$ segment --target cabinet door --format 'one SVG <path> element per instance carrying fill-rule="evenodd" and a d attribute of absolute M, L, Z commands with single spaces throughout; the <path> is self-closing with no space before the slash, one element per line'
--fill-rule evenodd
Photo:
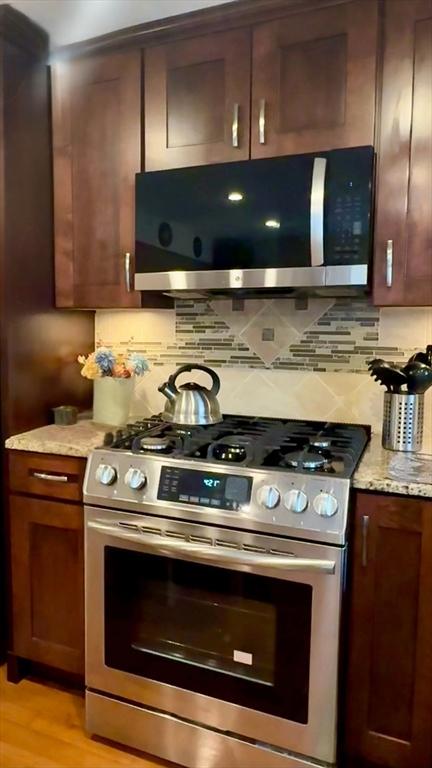
<path fill-rule="evenodd" d="M 55 63 L 52 74 L 53 90 L 54 193 L 56 283 L 56 306 L 84 308 L 140 306 L 140 295 L 127 284 L 126 253 L 133 253 L 135 240 L 134 223 L 134 196 L 135 174 L 140 171 L 141 129 L 141 55 L 139 51 Z"/>
<path fill-rule="evenodd" d="M 72 505 L 62 502 L 40 500 L 29 497 L 10 495 L 10 534 L 13 634 L 13 651 L 16 655 L 66 671 L 80 674 L 84 674 L 84 619 L 83 508 L 79 505 Z"/>
<path fill-rule="evenodd" d="M 262 157 L 330 150 L 330 149 L 373 144 L 374 128 L 377 34 L 378 24 L 377 2 L 356 0 L 350 3 L 300 13 L 256 27 L 253 39 L 251 146 L 252 157 Z"/>
<path fill-rule="evenodd" d="M 352 596 L 349 635 L 349 660 L 347 702 L 347 729 L 348 751 L 351 756 L 391 768 L 431 768 L 432 759 L 432 501 L 372 494 L 359 494 L 357 498 L 354 542 Z"/>
<path fill-rule="evenodd" d="M 249 154 L 250 92 L 250 31 L 240 29 L 151 48 L 145 51 L 145 170 L 155 170 L 248 159 Z"/>
<path fill-rule="evenodd" d="M 375 261 L 374 302 L 378 305 L 432 306 L 432 0 L 389 0 L 385 7 L 384 60 L 375 244 Z"/>

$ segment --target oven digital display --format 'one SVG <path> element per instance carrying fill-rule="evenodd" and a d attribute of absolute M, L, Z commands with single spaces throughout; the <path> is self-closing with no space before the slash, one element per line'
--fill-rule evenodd
<path fill-rule="evenodd" d="M 178 502 L 222 509 L 236 510 L 249 503 L 251 495 L 252 479 L 242 476 L 192 470 L 178 467 L 164 466 L 161 471 L 158 493 L 158 500 Z"/>

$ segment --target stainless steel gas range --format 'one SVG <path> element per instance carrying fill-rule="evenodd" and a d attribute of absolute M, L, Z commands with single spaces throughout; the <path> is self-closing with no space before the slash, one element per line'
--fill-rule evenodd
<path fill-rule="evenodd" d="M 271 768 L 336 765 L 337 752 L 338 676 L 342 599 L 347 546 L 347 525 L 351 477 L 369 437 L 361 426 L 228 416 L 219 424 L 206 427 L 178 427 L 161 422 L 157 417 L 106 437 L 106 445 L 89 456 L 84 488 L 86 524 L 86 713 L 88 732 L 118 741 L 192 768 Z"/>

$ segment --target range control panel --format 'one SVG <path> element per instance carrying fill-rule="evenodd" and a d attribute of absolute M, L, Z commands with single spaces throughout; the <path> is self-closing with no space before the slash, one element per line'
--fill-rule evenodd
<path fill-rule="evenodd" d="M 227 510 L 237 510 L 249 504 L 251 498 L 252 478 L 243 476 L 189 469 L 176 466 L 163 466 L 161 470 L 157 498 L 161 500 L 182 503 Z"/>
<path fill-rule="evenodd" d="M 88 462 L 84 484 L 84 503 L 109 508 L 164 516 L 197 522 L 225 525 L 268 532 L 277 532 L 295 537 L 338 544 L 345 543 L 350 485 L 350 479 L 322 473 L 299 473 L 294 471 L 256 470 L 240 467 L 220 468 L 214 463 L 156 457 L 143 457 L 130 453 L 99 449 L 92 452 Z"/>

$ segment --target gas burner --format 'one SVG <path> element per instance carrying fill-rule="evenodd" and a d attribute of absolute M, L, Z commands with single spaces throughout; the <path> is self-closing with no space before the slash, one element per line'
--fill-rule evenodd
<path fill-rule="evenodd" d="M 329 450 L 331 447 L 331 439 L 326 437 L 317 437 L 309 440 L 309 446 L 313 448 L 318 449 L 318 451 L 325 450 Z"/>
<path fill-rule="evenodd" d="M 167 452 L 175 447 L 174 442 L 168 437 L 155 437 L 145 436 L 139 439 L 140 450 L 143 451 L 153 452 L 156 453 Z"/>
<path fill-rule="evenodd" d="M 187 437 L 196 436 L 202 428 L 201 427 L 191 426 L 171 425 L 169 430 L 169 434 L 181 437 Z"/>
<path fill-rule="evenodd" d="M 243 463 L 253 455 L 253 436 L 235 434 L 223 437 L 209 446 L 207 457 L 212 460 L 229 463 Z"/>
<path fill-rule="evenodd" d="M 284 458 L 284 464 L 289 467 L 302 470 L 309 471 L 327 470 L 331 468 L 331 459 L 320 453 L 311 451 L 306 449 L 302 451 L 295 451 L 286 455 Z"/>

